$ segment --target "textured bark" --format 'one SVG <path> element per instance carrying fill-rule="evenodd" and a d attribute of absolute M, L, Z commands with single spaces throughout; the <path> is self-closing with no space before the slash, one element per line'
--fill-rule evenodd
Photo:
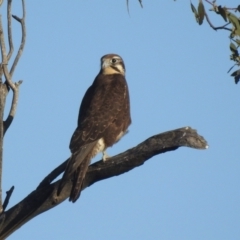
<path fill-rule="evenodd" d="M 180 147 L 184 146 L 199 149 L 206 149 L 208 146 L 204 138 L 197 134 L 197 132 L 189 127 L 186 127 L 178 129 L 153 136 L 133 148 L 111 158 L 107 162 L 99 161 L 89 166 L 87 174 L 84 183 L 84 189 L 99 181 L 128 172 L 136 167 L 143 165 L 145 161 L 158 154 L 175 150 Z M 0 239 L 4 239 L 34 217 L 56 206 L 68 198 L 71 190 L 71 181 L 67 182 L 62 190 L 61 195 L 57 197 L 56 194 L 58 187 L 59 181 L 51 183 L 58 175 L 64 171 L 66 165 L 66 161 L 55 169 L 47 176 L 43 180 L 36 189 L 20 202 L 7 211 L 0 215 Z"/>
<path fill-rule="evenodd" d="M 1 189 L 2 183 L 2 174 L 3 156 L 3 145 L 4 127 L 4 123 L 3 119 L 4 115 L 4 111 L 6 99 L 8 92 L 6 85 L 7 84 L 3 84 L 1 80 L 0 82 L 0 212 L 2 212 L 2 187 Z"/>
<path fill-rule="evenodd" d="M 3 142 L 4 136 L 6 132 L 12 123 L 15 116 L 18 102 L 19 91 L 19 87 L 22 81 L 17 82 L 13 82 L 12 78 L 15 69 L 18 63 L 24 48 L 25 44 L 26 37 L 25 18 L 25 4 L 24 0 L 22 0 L 23 17 L 20 18 L 11 14 L 12 0 L 7 0 L 7 34 L 8 44 L 6 43 L 3 25 L 2 20 L 2 16 L 0 16 L 0 51 L 1 55 L 0 72 L 0 215 L 0 230 L 2 227 L 3 219 L 5 216 L 4 212 L 6 208 L 14 188 L 13 186 L 8 192 L 3 204 L 2 203 L 2 176 L 3 154 Z M 8 63 L 11 59 L 14 49 L 12 35 L 12 17 L 21 24 L 22 30 L 22 40 L 16 56 L 15 57 L 12 65 Z M 12 99 L 12 103 L 7 117 L 4 122 L 4 113 L 6 100 L 8 93 L 10 90 L 13 92 Z M 0 1 L 0 5 L 3 3 Z M 0 239 L 4 239 L 2 236 Z"/>

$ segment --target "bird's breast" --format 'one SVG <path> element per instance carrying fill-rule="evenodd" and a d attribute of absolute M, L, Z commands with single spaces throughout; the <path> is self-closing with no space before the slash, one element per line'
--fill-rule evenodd
<path fill-rule="evenodd" d="M 100 152 L 104 151 L 106 146 L 105 145 L 104 139 L 102 138 L 100 139 L 99 139 L 97 144 L 98 152 Z"/>

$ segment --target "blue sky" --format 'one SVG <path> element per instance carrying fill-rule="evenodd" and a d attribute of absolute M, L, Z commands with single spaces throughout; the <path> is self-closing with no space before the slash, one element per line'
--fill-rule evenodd
<path fill-rule="evenodd" d="M 41 1 L 26 1 L 27 15 L 27 40 L 24 52 L 14 76 L 14 81 L 25 80 L 21 86 L 19 103 L 15 120 L 5 137 L 4 152 L 3 193 L 13 185 L 16 187 L 8 207 L 13 206 L 31 192 L 46 175 L 70 155 L 69 142 L 76 125 L 79 106 L 83 95 L 99 71 L 100 57 L 108 53 L 117 53 L 124 59 L 127 71 L 127 79 L 130 91 L 132 122 L 129 133 L 119 143 L 108 150 L 109 155 L 114 155 L 135 146 L 150 136 L 169 130 L 190 125 L 206 138 L 210 147 L 205 151 L 183 148 L 176 151 L 156 156 L 143 165 L 123 175 L 99 182 L 84 191 L 75 205 L 67 201 L 55 208 L 33 219 L 8 238 L 12 240 L 23 239 L 110 239 L 159 239 L 168 240 L 217 239 L 240 239 L 240 171 L 239 146 L 240 138 L 239 87 L 226 72 L 233 64 L 229 59 L 229 32 L 214 32 L 205 22 L 200 28 L 196 23 L 188 1 L 143 1 L 144 9 L 140 8 L 137 0 L 129 0 L 130 16 L 128 14 L 125 1 L 75 1 L 71 2 L 52 0 L 47 2 Z M 13 27 L 16 47 L 20 39 L 19 25 L 15 23 Z M 215 25 L 223 25 L 221 17 L 208 13 Z M 13 14 L 21 14 L 19 1 L 13 1 Z M 0 10 L 4 20 L 6 9 L 6 0 Z M 239 4 L 238 0 L 231 0 L 231 8 Z M 224 5 L 226 1 L 217 2 Z M 193 1 L 196 7 L 198 1 Z"/>

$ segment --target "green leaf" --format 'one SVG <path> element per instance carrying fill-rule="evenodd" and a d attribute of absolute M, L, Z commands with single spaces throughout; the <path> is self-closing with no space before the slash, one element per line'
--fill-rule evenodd
<path fill-rule="evenodd" d="M 233 76 L 235 80 L 236 85 L 239 81 L 240 79 L 240 69 L 236 71 L 231 74 L 231 76 Z"/>
<path fill-rule="evenodd" d="M 232 53 L 230 56 L 230 59 L 236 62 L 240 61 L 239 60 L 239 56 L 237 48 L 235 44 L 231 42 L 230 45 L 230 49 Z"/>
<path fill-rule="evenodd" d="M 238 45 L 239 47 L 240 45 L 240 39 L 235 39 L 235 41 Z"/>
<path fill-rule="evenodd" d="M 227 21 L 227 14 L 225 13 L 227 13 L 226 9 L 221 7 L 221 6 L 220 4 L 217 8 L 218 10 L 217 14 L 220 14 L 223 18 L 225 21 L 226 23 Z"/>
<path fill-rule="evenodd" d="M 196 21 L 197 21 L 198 24 L 199 22 L 199 16 L 197 11 L 193 4 L 191 2 L 191 8 L 193 13 L 194 13 Z"/>
<path fill-rule="evenodd" d="M 200 26 L 202 24 L 204 19 L 205 13 L 204 4 L 203 6 L 202 0 L 199 0 L 198 11 L 199 21 L 198 22 Z"/>
<path fill-rule="evenodd" d="M 230 45 L 230 49 L 234 54 L 237 50 L 237 48 L 234 43 L 231 42 Z"/>
<path fill-rule="evenodd" d="M 230 22 L 231 22 L 235 29 L 234 29 L 232 33 L 233 35 L 237 35 L 240 36 L 240 23 L 238 18 L 233 14 L 229 12 L 228 11 L 227 16 L 228 18 Z"/>
<path fill-rule="evenodd" d="M 237 10 L 238 11 L 240 12 L 240 5 L 238 5 Z"/>

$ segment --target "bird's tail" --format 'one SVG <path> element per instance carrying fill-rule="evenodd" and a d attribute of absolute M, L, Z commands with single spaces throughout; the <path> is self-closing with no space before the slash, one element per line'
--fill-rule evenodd
<path fill-rule="evenodd" d="M 96 142 L 92 142 L 82 147 L 79 151 L 74 153 L 70 158 L 68 161 L 65 171 L 61 180 L 60 180 L 57 192 L 57 196 L 59 196 L 65 184 L 71 179 L 72 181 L 72 188 L 69 200 L 73 202 L 74 202 L 79 198 L 82 187 L 82 184 L 92 157 L 93 157 L 97 154 L 93 150 L 96 144 Z"/>
<path fill-rule="evenodd" d="M 72 178 L 73 183 L 71 191 L 69 198 L 69 202 L 70 201 L 74 203 L 80 196 L 80 195 L 83 185 L 86 173 L 91 160 L 91 156 L 87 156 L 85 160 L 82 163 L 77 169 L 74 174 L 73 179 Z"/>

